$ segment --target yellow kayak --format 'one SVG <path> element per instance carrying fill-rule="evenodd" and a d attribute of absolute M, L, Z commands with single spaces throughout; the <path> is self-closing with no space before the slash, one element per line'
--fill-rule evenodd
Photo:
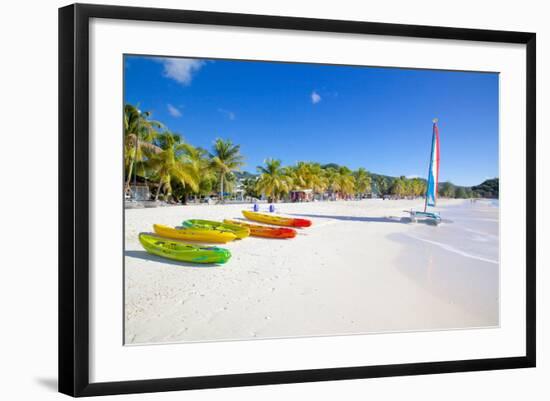
<path fill-rule="evenodd" d="M 273 215 L 243 210 L 242 213 L 247 219 L 254 221 L 275 225 L 293 227 L 308 227 L 312 224 L 310 220 L 304 219 L 284 217 Z"/>
<path fill-rule="evenodd" d="M 210 230 L 187 228 L 178 229 L 162 225 L 154 224 L 153 226 L 155 233 L 163 237 L 182 240 L 218 243 L 224 243 L 237 239 L 236 235 L 230 232 L 215 230 L 214 229 Z"/>

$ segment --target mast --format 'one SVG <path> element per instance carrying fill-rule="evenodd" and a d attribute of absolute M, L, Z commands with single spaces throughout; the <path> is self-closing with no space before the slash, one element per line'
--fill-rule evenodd
<path fill-rule="evenodd" d="M 439 170 L 440 151 L 439 146 L 439 131 L 437 126 L 438 118 L 434 118 L 433 120 L 432 143 L 430 161 L 428 175 L 426 195 L 424 212 L 426 212 L 428 206 L 435 206 L 438 192 Z"/>

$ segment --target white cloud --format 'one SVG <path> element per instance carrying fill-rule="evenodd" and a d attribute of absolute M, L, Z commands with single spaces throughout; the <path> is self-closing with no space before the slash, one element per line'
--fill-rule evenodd
<path fill-rule="evenodd" d="M 176 107 L 170 104 L 167 104 L 167 108 L 169 113 L 172 117 L 178 118 L 182 116 L 182 114 L 180 110 Z"/>
<path fill-rule="evenodd" d="M 234 112 L 220 108 L 219 107 L 218 111 L 223 114 L 230 120 L 235 120 L 236 116 L 236 115 Z"/>
<path fill-rule="evenodd" d="M 206 63 L 201 60 L 178 58 L 156 58 L 157 61 L 163 64 L 164 68 L 163 73 L 165 77 L 172 79 L 183 85 L 189 85 L 191 82 L 195 73 Z"/>
<path fill-rule="evenodd" d="M 322 99 L 320 95 L 315 91 L 314 90 L 311 94 L 311 100 L 313 104 L 315 104 L 319 103 Z"/>
<path fill-rule="evenodd" d="M 410 174 L 412 175 L 407 175 L 406 178 L 408 179 L 421 178 L 421 176 L 417 174 Z"/>

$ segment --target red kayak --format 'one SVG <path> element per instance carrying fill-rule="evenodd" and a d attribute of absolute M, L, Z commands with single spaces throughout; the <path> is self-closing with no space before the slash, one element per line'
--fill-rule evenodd
<path fill-rule="evenodd" d="M 223 223 L 238 225 L 244 227 L 249 228 L 251 236 L 255 236 L 259 237 L 284 239 L 293 238 L 296 236 L 296 232 L 294 229 L 290 228 L 272 227 L 253 224 L 246 223 L 241 221 L 233 220 L 229 220 L 225 219 Z"/>

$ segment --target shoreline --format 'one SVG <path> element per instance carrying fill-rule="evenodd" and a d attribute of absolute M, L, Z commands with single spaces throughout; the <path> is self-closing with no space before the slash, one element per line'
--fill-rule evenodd
<path fill-rule="evenodd" d="M 412 232 L 417 236 L 444 235 L 443 241 L 456 241 L 459 225 L 448 223 L 436 228 L 418 224 L 403 224 L 399 218 L 406 215 L 403 211 L 418 206 L 423 200 L 372 200 L 288 203 L 276 204 L 281 214 L 313 219 L 313 226 L 300 231 L 295 240 L 276 240 L 250 238 L 222 246 L 231 250 L 233 257 L 226 265 L 211 267 L 191 267 L 153 257 L 135 245 L 137 233 L 153 223 L 179 225 L 183 219 L 201 217 L 219 220 L 238 217 L 243 205 L 198 205 L 194 207 L 126 209 L 125 300 L 126 344 L 139 344 L 199 341 L 215 341 L 355 334 L 481 327 L 491 327 L 498 324 L 498 296 L 494 298 L 494 282 L 498 283 L 498 264 L 486 269 L 487 263 L 462 256 L 428 243 L 407 238 Z M 456 208 L 468 215 L 468 203 L 458 200 L 443 200 L 440 208 L 444 218 Z M 468 266 L 467 274 L 460 274 L 460 266 Z M 425 267 L 429 258 L 433 258 L 431 270 Z M 489 289 L 491 296 L 482 296 L 484 290 Z M 469 289 L 464 283 L 478 283 Z"/>

